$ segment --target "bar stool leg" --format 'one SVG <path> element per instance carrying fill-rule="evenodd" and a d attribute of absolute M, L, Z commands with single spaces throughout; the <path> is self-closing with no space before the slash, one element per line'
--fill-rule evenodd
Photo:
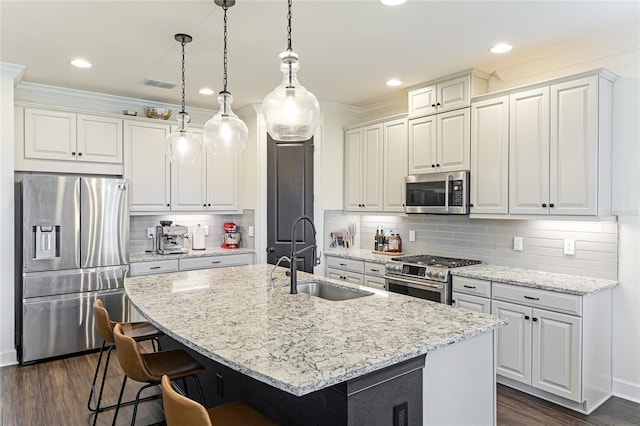
<path fill-rule="evenodd" d="M 133 409 L 131 424 L 131 426 L 135 426 L 135 421 L 137 414 L 138 402 L 139 404 L 141 392 L 143 391 L 143 390 L 152 386 L 157 386 L 157 383 L 152 383 L 141 387 L 138 391 L 136 395 L 135 401 Z"/>
<path fill-rule="evenodd" d="M 95 386 L 99 371 L 99 368 L 101 364 L 103 355 L 106 345 L 106 341 L 103 340 L 98 360 L 94 374 L 93 381 L 91 386 L 89 398 L 87 404 L 87 408 L 91 411 L 97 411 L 97 408 L 91 408 L 91 403 L 95 393 Z M 97 403 L 95 400 L 94 403 L 97 407 L 99 404 L 99 398 Z M 102 385 L 104 385 L 104 373 L 103 378 Z M 107 367 L 108 365 L 108 359 L 107 361 Z M 105 367 L 105 373 L 106 371 L 106 365 Z"/>
<path fill-rule="evenodd" d="M 112 426 L 116 426 L 116 421 L 120 407 L 122 400 L 123 395 L 127 379 L 127 378 L 126 374 L 123 379 L 123 380 L 116 407 L 112 423 Z M 96 420 L 94 417 L 94 426 L 95 426 L 95 420 Z M 96 414 L 96 418 L 97 418 L 97 412 Z"/>

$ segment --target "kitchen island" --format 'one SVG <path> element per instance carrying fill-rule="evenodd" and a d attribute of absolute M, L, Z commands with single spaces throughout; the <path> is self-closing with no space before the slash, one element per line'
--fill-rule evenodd
<path fill-rule="evenodd" d="M 284 267 L 275 269 L 273 286 L 269 278 L 273 265 L 251 265 L 247 266 L 171 273 L 125 279 L 125 288 L 132 303 L 147 319 L 162 330 L 178 345 L 183 345 L 211 363 L 206 366 L 218 372 L 209 380 L 212 391 L 207 393 L 207 405 L 216 405 L 230 399 L 245 399 L 283 424 L 393 424 L 393 417 L 407 407 L 409 424 L 462 423 L 473 417 L 475 424 L 495 424 L 495 377 L 493 331 L 507 322 L 493 316 L 363 287 L 351 286 L 374 294 L 352 300 L 330 301 L 302 293 L 290 295 Z M 298 276 L 299 285 L 311 279 L 331 280 L 301 272 Z M 465 420 L 462 410 L 473 416 Z M 334 282 L 336 286 L 348 286 L 341 282 Z"/>

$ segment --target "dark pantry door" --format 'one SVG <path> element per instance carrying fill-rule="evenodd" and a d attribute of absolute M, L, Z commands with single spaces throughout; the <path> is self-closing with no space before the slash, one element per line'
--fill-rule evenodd
<path fill-rule="evenodd" d="M 281 256 L 290 256 L 291 250 L 292 225 L 301 215 L 306 215 L 313 219 L 313 138 L 305 141 L 291 142 L 275 141 L 267 134 L 267 227 L 267 262 L 274 265 Z M 313 240 L 313 233 L 311 227 L 306 221 L 298 225 L 298 230 L 296 234 L 296 247 L 299 249 L 311 244 Z M 312 251 L 309 250 L 298 257 L 298 270 L 312 272 Z M 289 262 L 283 261 L 281 266 L 289 266 Z"/>

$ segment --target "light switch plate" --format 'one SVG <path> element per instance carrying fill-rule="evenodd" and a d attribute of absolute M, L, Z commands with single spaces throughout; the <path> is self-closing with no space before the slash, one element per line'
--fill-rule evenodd
<path fill-rule="evenodd" d="M 569 255 L 575 255 L 575 240 L 571 239 L 565 239 L 564 242 L 564 254 Z"/>
<path fill-rule="evenodd" d="M 519 237 L 515 236 L 513 240 L 513 247 L 514 251 L 523 251 L 523 237 Z"/>
<path fill-rule="evenodd" d="M 254 235 L 254 226 L 249 226 L 248 229 L 248 236 L 253 237 Z"/>
<path fill-rule="evenodd" d="M 416 234 L 415 230 L 410 230 L 409 233 L 409 241 L 411 242 L 415 242 L 416 240 Z"/>

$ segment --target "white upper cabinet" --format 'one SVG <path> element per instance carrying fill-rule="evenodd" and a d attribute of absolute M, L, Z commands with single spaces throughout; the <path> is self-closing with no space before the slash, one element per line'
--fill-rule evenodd
<path fill-rule="evenodd" d="M 470 165 L 470 112 L 469 107 L 448 112 L 409 120 L 408 140 L 409 146 L 409 174 L 419 174 L 468 170 Z"/>
<path fill-rule="evenodd" d="M 157 212 L 169 211 L 171 207 L 170 190 L 170 177 L 171 165 L 167 154 L 165 138 L 170 130 L 169 125 L 165 124 L 130 121 L 125 120 L 124 129 L 125 162 L 124 167 L 124 177 L 129 179 L 130 211 Z"/>
<path fill-rule="evenodd" d="M 82 114 L 77 114 L 77 149 L 78 159 L 85 161 L 111 163 L 122 163 L 123 159 L 123 140 L 122 119 L 113 118 Z"/>
<path fill-rule="evenodd" d="M 551 122 L 550 145 L 550 200 L 553 204 L 552 213 L 562 215 L 596 215 L 598 206 L 598 173 L 605 173 L 610 166 L 609 159 L 602 158 L 603 162 L 607 162 L 606 167 L 600 172 L 598 166 L 598 132 L 599 128 L 598 101 L 598 77 L 594 76 L 551 86 Z M 608 123 L 601 123 L 605 129 L 609 127 Z"/>
<path fill-rule="evenodd" d="M 404 212 L 405 202 L 405 179 L 407 175 L 407 119 L 402 119 L 384 123 L 384 143 L 383 161 L 384 165 L 383 184 L 384 211 L 395 212 Z"/>
<path fill-rule="evenodd" d="M 470 213 L 501 214 L 508 214 L 509 162 L 509 96 L 501 96 L 472 104 L 471 111 L 471 162 Z"/>
<path fill-rule="evenodd" d="M 425 83 L 423 87 L 416 88 L 408 92 L 408 113 L 410 118 L 443 112 L 470 106 L 472 97 L 487 92 L 489 76 L 476 70 L 470 70 L 458 74 Z"/>
<path fill-rule="evenodd" d="M 239 178 L 238 169 L 239 163 L 238 156 L 216 156 L 209 153 L 203 145 L 199 156 L 195 163 L 180 164 L 176 162 L 171 164 L 171 211 L 237 211 L 239 207 Z M 200 134 L 202 130 L 191 126 L 190 131 Z"/>
<path fill-rule="evenodd" d="M 510 125 L 509 148 L 510 152 L 509 211 L 513 214 L 547 214 L 549 210 L 549 87 L 544 87 L 510 95 Z"/>
<path fill-rule="evenodd" d="M 364 211 L 382 211 L 383 205 L 383 124 L 375 124 L 359 128 L 348 130 L 345 134 L 345 210 Z"/>
<path fill-rule="evenodd" d="M 611 128 L 613 83 L 616 77 L 604 69 L 513 90 L 510 92 L 484 96 L 472 104 L 472 185 L 470 199 L 472 214 L 504 214 L 505 168 L 509 169 L 508 188 L 508 213 L 512 215 L 591 216 L 611 216 Z M 503 161 L 505 132 L 508 132 L 508 166 Z M 510 100 L 508 114 L 504 109 L 505 96 Z"/>
<path fill-rule="evenodd" d="M 123 159 L 122 134 L 122 119 L 59 111 L 29 108 L 24 108 L 24 158 L 60 161 L 75 161 L 122 164 Z"/>

